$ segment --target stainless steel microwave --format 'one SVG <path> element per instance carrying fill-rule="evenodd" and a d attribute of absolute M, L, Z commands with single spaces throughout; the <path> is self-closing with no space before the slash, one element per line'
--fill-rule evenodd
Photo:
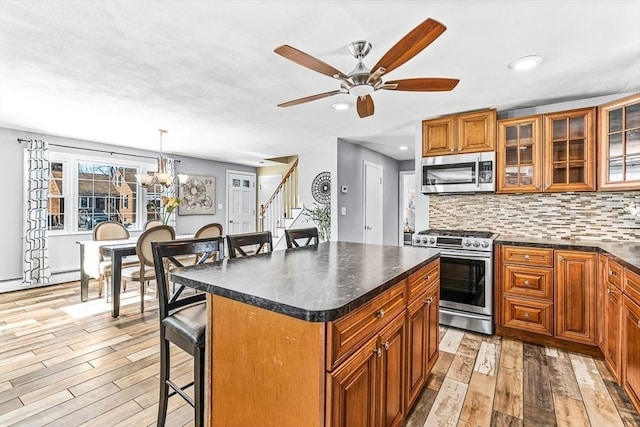
<path fill-rule="evenodd" d="M 476 192 L 495 192 L 495 152 L 480 152 L 467 154 L 427 157 L 422 159 L 422 193 L 453 193 Z"/>

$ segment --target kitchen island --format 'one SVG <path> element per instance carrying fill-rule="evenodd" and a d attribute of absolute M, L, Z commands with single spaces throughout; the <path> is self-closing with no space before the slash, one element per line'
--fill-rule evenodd
<path fill-rule="evenodd" d="M 314 246 L 234 259 L 176 270 L 171 275 L 172 280 L 208 293 L 206 418 L 211 426 L 343 426 L 400 425 L 418 396 L 437 357 L 438 329 L 439 251 L 422 248 L 382 246 L 342 242 L 330 242 Z"/>

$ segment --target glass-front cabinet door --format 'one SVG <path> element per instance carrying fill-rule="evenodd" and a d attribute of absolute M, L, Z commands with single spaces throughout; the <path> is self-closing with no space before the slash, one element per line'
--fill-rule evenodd
<path fill-rule="evenodd" d="M 599 112 L 600 123 L 599 148 L 599 188 L 606 190 L 640 190 L 640 93 L 601 106 Z"/>
<path fill-rule="evenodd" d="M 498 136 L 497 153 L 498 165 L 497 192 L 507 193 L 512 192 L 537 192 L 542 191 L 542 165 L 541 130 L 541 115 L 521 118 L 502 120 L 498 121 Z"/>
<path fill-rule="evenodd" d="M 595 191 L 595 108 L 588 108 L 545 115 L 545 164 L 544 191 Z"/>

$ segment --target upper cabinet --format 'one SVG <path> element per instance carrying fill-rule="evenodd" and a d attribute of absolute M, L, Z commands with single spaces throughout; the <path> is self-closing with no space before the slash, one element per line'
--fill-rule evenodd
<path fill-rule="evenodd" d="M 497 192 L 537 192 L 542 191 L 542 159 L 541 134 L 542 124 L 541 115 L 521 118 L 502 120 L 498 121 L 497 168 Z"/>
<path fill-rule="evenodd" d="M 514 192 L 529 192 L 594 191 L 596 186 L 595 177 L 595 108 L 588 108 L 514 119 L 499 120 L 498 125 L 497 160 L 498 164 L 497 192 L 505 193 Z"/>
<path fill-rule="evenodd" d="M 495 150 L 496 130 L 495 126 L 496 120 L 496 113 L 494 109 L 461 114 L 423 121 L 422 144 L 422 153 L 423 157 L 490 151 Z"/>
<path fill-rule="evenodd" d="M 640 190 L 640 93 L 635 95 L 612 102 L 601 106 L 599 110 L 599 189 L 608 190 Z"/>
<path fill-rule="evenodd" d="M 588 108 L 544 115 L 545 139 L 545 162 L 544 191 L 596 191 L 595 168 L 595 108 Z"/>

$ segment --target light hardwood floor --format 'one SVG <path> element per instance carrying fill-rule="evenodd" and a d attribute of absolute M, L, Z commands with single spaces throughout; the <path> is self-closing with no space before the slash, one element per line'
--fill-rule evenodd
<path fill-rule="evenodd" d="M 156 424 L 159 362 L 158 356 L 157 303 L 151 291 L 147 297 L 145 314 L 139 314 L 139 298 L 136 285 L 124 294 L 120 319 L 111 319 L 105 299 L 99 299 L 93 284 L 88 302 L 80 303 L 78 282 L 0 295 L 0 426 L 152 426 Z M 624 392 L 613 381 L 602 361 L 552 348 L 470 333 L 454 329 L 441 328 L 440 356 L 429 382 L 405 426 L 590 426 L 640 426 L 640 417 L 632 408 Z M 193 409 L 178 397 L 171 397 L 167 426 L 193 425 Z M 179 381 L 187 383 L 192 376 L 191 357 L 174 348 L 172 353 L 178 362 L 172 374 Z"/>

